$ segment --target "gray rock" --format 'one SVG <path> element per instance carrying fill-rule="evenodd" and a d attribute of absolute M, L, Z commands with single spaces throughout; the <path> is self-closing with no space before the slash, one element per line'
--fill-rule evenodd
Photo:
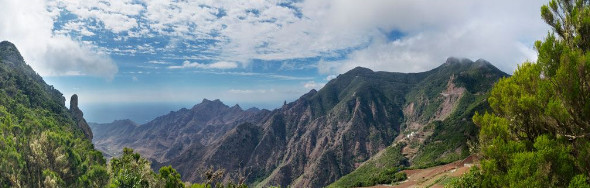
<path fill-rule="evenodd" d="M 70 103 L 70 112 L 75 120 L 78 127 L 82 130 L 86 137 L 92 140 L 93 136 L 93 134 L 90 127 L 86 121 L 83 117 L 83 113 L 78 107 L 78 97 L 75 93 L 71 98 Z"/>

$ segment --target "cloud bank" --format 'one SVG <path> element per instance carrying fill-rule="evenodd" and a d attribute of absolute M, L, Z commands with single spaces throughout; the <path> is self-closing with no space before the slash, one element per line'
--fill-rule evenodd
<path fill-rule="evenodd" d="M 182 65 L 176 66 L 168 66 L 169 69 L 178 69 L 191 68 L 210 69 L 234 69 L 238 67 L 238 64 L 233 62 L 228 62 L 222 61 L 213 63 L 205 64 L 200 63 L 196 62 L 184 61 Z"/>
<path fill-rule="evenodd" d="M 118 70 L 117 66 L 109 56 L 99 51 L 93 46 L 75 40 L 65 34 L 53 33 L 54 18 L 59 14 L 59 11 L 54 9 L 48 9 L 49 4 L 57 2 L 49 2 L 42 0 L 15 1 L 11 0 L 0 0 L 0 12 L 3 14 L 0 17 L 0 40 L 7 40 L 13 42 L 19 49 L 25 60 L 36 71 L 41 75 L 46 76 L 81 75 L 91 75 L 104 77 L 111 80 Z"/>
<path fill-rule="evenodd" d="M 132 56 L 139 54 L 149 54 L 168 59 L 157 59 L 151 62 L 187 61 L 180 65 L 165 66 L 171 69 L 195 68 L 220 70 L 245 67 L 254 62 L 275 61 L 280 63 L 288 60 L 301 59 L 308 61 L 316 61 L 318 72 L 324 76 L 338 74 L 357 66 L 367 67 L 376 70 L 403 72 L 413 72 L 429 70 L 442 63 L 449 56 L 465 57 L 473 59 L 483 58 L 493 63 L 506 72 L 512 72 L 518 63 L 536 59 L 533 42 L 544 37 L 549 29 L 540 18 L 540 6 L 546 2 L 533 0 L 511 1 L 507 0 L 489 1 L 456 0 L 444 1 L 416 0 L 315 0 L 293 1 L 260 0 L 250 1 L 218 0 L 214 1 L 126 0 L 79 1 L 75 0 L 31 0 L 23 1 L 2 0 L 0 10 L 5 16 L 0 17 L 0 38 L 13 41 L 21 48 L 27 61 L 43 75 L 96 75 L 111 77 L 117 72 L 117 67 L 109 55 Z M 296 63 L 284 68 L 298 70 L 310 65 Z"/>

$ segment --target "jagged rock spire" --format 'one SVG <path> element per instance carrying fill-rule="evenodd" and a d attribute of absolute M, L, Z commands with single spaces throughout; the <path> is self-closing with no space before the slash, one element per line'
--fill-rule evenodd
<path fill-rule="evenodd" d="M 78 107 L 78 97 L 75 93 L 71 98 L 70 103 L 70 112 L 75 120 L 78 127 L 82 130 L 86 137 L 92 140 L 93 136 L 93 134 L 90 127 L 86 121 L 83 117 L 83 113 Z"/>

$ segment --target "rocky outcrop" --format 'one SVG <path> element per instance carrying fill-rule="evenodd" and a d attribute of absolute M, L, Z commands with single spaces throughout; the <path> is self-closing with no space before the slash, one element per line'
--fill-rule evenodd
<path fill-rule="evenodd" d="M 70 103 L 70 109 L 69 107 L 70 112 L 74 119 L 77 125 L 82 131 L 87 138 L 91 140 L 93 139 L 93 134 L 91 129 L 89 125 L 83 117 L 83 113 L 78 107 L 78 97 L 75 93 L 71 98 Z"/>

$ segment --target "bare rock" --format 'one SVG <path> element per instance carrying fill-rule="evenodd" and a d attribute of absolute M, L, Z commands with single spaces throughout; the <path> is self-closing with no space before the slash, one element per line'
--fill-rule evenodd
<path fill-rule="evenodd" d="M 92 140 L 93 136 L 93 134 L 90 127 L 86 121 L 83 117 L 83 113 L 78 107 L 78 97 L 75 93 L 71 98 L 70 103 L 70 112 L 72 115 L 77 125 L 83 132 L 88 139 Z"/>

